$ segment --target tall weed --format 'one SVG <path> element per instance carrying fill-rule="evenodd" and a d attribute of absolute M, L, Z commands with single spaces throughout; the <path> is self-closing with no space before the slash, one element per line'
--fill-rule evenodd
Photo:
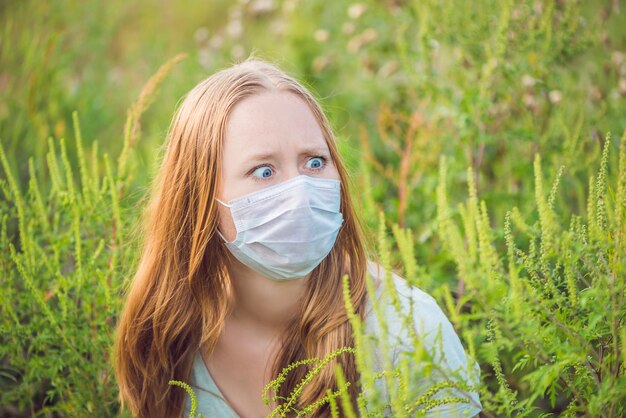
<path fill-rule="evenodd" d="M 140 117 L 146 104 L 172 66 L 183 57 L 177 56 L 163 66 L 146 85 L 136 105 L 129 110 L 124 151 L 115 163 L 108 154 L 98 155 L 98 142 L 93 141 L 90 154 L 84 151 L 78 113 L 73 114 L 74 146 L 79 162 L 73 165 L 68 158 L 68 146 L 64 138 L 48 140 L 47 171 L 52 181 L 46 189 L 39 184 L 42 173 L 37 171 L 33 159 L 28 160 L 30 177 L 27 192 L 22 191 L 14 175 L 4 148 L 0 143 L 0 164 L 5 175 L 0 181 L 2 196 L 0 200 L 0 260 L 2 292 L 0 298 L 0 403 L 3 412 L 10 415 L 69 416 L 114 416 L 118 410 L 117 388 L 112 369 L 110 356 L 113 334 L 130 270 L 136 263 L 136 238 L 132 233 L 139 219 L 133 203 L 136 198 L 125 195 L 135 170 L 127 158 L 137 138 Z"/>

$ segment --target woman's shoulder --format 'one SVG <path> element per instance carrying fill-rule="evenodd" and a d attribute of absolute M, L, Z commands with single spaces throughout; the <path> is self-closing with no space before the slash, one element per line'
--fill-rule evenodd
<path fill-rule="evenodd" d="M 456 334 L 452 325 L 434 298 L 421 288 L 409 284 L 406 279 L 391 271 L 387 282 L 387 273 L 380 265 L 368 260 L 368 273 L 373 279 L 375 294 L 369 297 L 366 312 L 366 321 L 374 321 L 378 319 L 374 309 L 373 300 L 378 301 L 382 312 L 388 321 L 388 328 L 391 333 L 396 333 L 402 330 L 402 314 L 409 315 L 411 311 L 418 335 L 424 337 L 440 327 L 445 328 L 441 331 L 448 333 L 451 331 Z M 391 285 L 398 300 L 395 304 L 389 289 L 384 290 Z"/>
<path fill-rule="evenodd" d="M 425 348 L 432 348 L 443 345 L 445 360 L 452 365 L 456 363 L 464 363 L 465 357 L 465 351 L 459 338 L 452 324 L 433 296 L 416 286 L 411 285 L 403 278 L 395 273 L 390 273 L 390 280 L 386 280 L 386 273 L 380 265 L 368 261 L 368 271 L 374 280 L 375 286 L 375 295 L 369 296 L 366 311 L 365 324 L 380 325 L 381 319 L 385 319 L 387 331 L 390 337 L 398 340 L 398 350 L 414 350 L 414 345 L 411 337 L 412 333 L 423 342 Z M 390 293 L 389 285 L 394 286 L 396 301 Z M 374 308 L 373 301 L 378 303 L 378 314 Z M 375 285 L 378 279 L 379 284 Z"/>
<path fill-rule="evenodd" d="M 446 379 L 461 380 L 470 385 L 477 385 L 480 380 L 480 368 L 477 362 L 467 355 L 463 345 L 452 324 L 434 298 L 419 287 L 410 285 L 404 278 L 391 271 L 388 277 L 381 265 L 368 261 L 368 272 L 373 279 L 375 294 L 368 297 L 365 321 L 366 333 L 380 335 L 382 330 L 381 319 L 386 323 L 387 336 L 393 367 L 397 367 L 403 356 L 410 361 L 414 359 L 412 356 L 419 344 L 430 357 L 434 366 L 431 377 L 431 383 Z M 446 405 L 436 408 L 445 417 L 447 413 L 462 412 L 461 416 L 466 416 L 467 412 L 474 414 L 481 410 L 479 398 L 475 391 L 469 395 L 475 402 L 473 408 L 468 405 Z M 389 293 L 389 285 L 393 286 L 397 299 L 394 301 Z M 445 394 L 458 397 L 458 392 L 444 391 L 437 398 Z M 378 306 L 377 311 L 373 305 L 374 300 Z"/>
<path fill-rule="evenodd" d="M 415 286 L 409 285 L 406 279 L 391 271 L 390 274 L 391 279 L 399 295 L 404 298 L 417 297 L 417 298 L 430 300 L 434 302 L 435 300 L 432 296 L 420 288 Z M 383 287 L 383 283 L 386 278 L 386 272 L 381 265 L 371 260 L 367 260 L 367 271 L 374 281 L 375 283 L 375 289 L 377 294 L 381 294 Z"/>

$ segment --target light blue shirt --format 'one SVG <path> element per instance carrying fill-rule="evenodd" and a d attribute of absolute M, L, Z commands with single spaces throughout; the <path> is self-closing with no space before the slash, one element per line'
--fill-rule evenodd
<path fill-rule="evenodd" d="M 402 311 L 408 314 L 412 300 L 414 328 L 423 343 L 424 349 L 434 354 L 434 360 L 444 369 L 457 372 L 467 384 L 476 386 L 480 379 L 480 369 L 477 362 L 468 358 L 460 340 L 451 324 L 433 297 L 416 287 L 410 287 L 403 278 L 392 273 L 392 281 L 397 291 Z M 197 413 L 202 413 L 205 417 L 240 418 L 229 404 L 212 378 L 199 352 L 197 352 L 194 359 L 189 383 L 194 391 L 198 402 Z M 397 366 L 404 353 L 411 353 L 415 349 L 407 331 L 401 321 L 394 306 L 384 296 L 381 300 L 382 285 L 376 289 L 376 299 L 382 303 L 383 313 L 388 330 L 389 349 L 393 367 Z M 471 399 L 471 403 L 450 403 L 433 408 L 426 413 L 426 417 L 473 417 L 483 409 L 477 392 L 471 392 L 464 394 L 452 387 L 438 391 L 434 399 L 453 396 Z M 380 335 L 380 323 L 372 308 L 371 300 L 368 299 L 364 326 L 367 334 Z M 375 372 L 384 370 L 381 352 L 374 345 L 373 360 Z M 383 379 L 377 379 L 374 384 L 385 401 L 389 401 L 387 387 Z M 420 391 L 442 379 L 440 375 L 434 373 L 429 381 L 419 381 L 417 384 Z M 381 276 L 372 262 L 367 266 L 372 277 Z M 185 418 L 189 415 L 191 403 L 188 395 L 185 404 Z M 390 410 L 386 409 L 381 416 L 392 416 Z"/>

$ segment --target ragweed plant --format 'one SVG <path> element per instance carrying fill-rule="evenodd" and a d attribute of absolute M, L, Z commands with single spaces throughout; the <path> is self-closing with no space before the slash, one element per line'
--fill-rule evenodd
<path fill-rule="evenodd" d="M 283 369 L 277 378 L 272 380 L 263 390 L 263 396 L 264 402 L 267 406 L 271 402 L 284 401 L 267 417 L 272 417 L 277 416 L 284 417 L 294 413 L 298 416 L 305 416 L 309 414 L 314 410 L 324 404 L 330 402 L 330 398 L 339 395 L 346 390 L 349 383 L 345 384 L 337 391 L 328 393 L 325 397 L 306 407 L 301 410 L 295 409 L 297 399 L 303 388 L 316 375 L 335 358 L 345 353 L 354 353 L 354 349 L 349 347 L 344 347 L 330 353 L 320 361 L 316 358 L 307 359 L 293 363 L 287 367 Z M 281 397 L 275 396 L 269 398 L 267 394 L 270 388 L 277 393 L 287 374 L 296 367 L 310 364 L 316 364 L 298 384 L 286 399 L 282 400 Z"/>
<path fill-rule="evenodd" d="M 190 52 L 184 71 L 169 76 L 174 98 L 193 80 L 246 55 L 252 46 L 289 66 L 327 96 L 323 102 L 338 133 L 340 150 L 356 170 L 363 222 L 371 228 L 385 272 L 400 271 L 409 283 L 432 293 L 442 305 L 471 356 L 479 360 L 483 374 L 480 390 L 484 416 L 560 414 L 616 416 L 623 414 L 626 329 L 623 324 L 624 146 L 615 165 L 614 140 L 600 135 L 600 128 L 622 126 L 626 93 L 623 12 L 614 0 L 588 2 L 547 0 L 452 2 L 385 2 L 365 0 L 352 4 L 319 1 L 225 2 L 193 8 L 172 5 L 167 16 L 150 12 L 147 2 L 132 3 L 137 25 L 125 25 L 127 1 L 110 0 L 86 11 L 81 2 L 40 2 L 28 0 L 3 4 L 0 16 L 0 249 L 0 416 L 113 416 L 120 410 L 107 354 L 127 275 L 135 263 L 134 239 L 130 230 L 140 206 L 133 201 L 143 187 L 131 185 L 143 157 L 149 161 L 171 114 L 172 101 L 157 101 L 142 115 L 162 77 L 153 78 L 127 114 L 128 96 L 140 78 L 174 48 Z M 379 365 L 365 348 L 341 355 L 356 355 L 371 414 L 417 404 L 421 395 L 411 395 L 415 381 L 406 371 L 422 361 L 418 349 L 394 361 L 388 326 L 381 322 L 380 341 L 357 336 L 358 347 L 376 346 L 383 355 Z M 338 416 L 348 409 L 338 389 L 328 393 L 328 403 Z M 355 413 L 366 410 L 364 394 Z M 542 170 L 554 177 L 550 187 Z M 96 131 L 101 142 L 90 142 Z M 384 309 L 374 313 L 384 320 Z"/>
<path fill-rule="evenodd" d="M 190 398 L 190 411 L 188 417 L 191 418 L 205 418 L 203 414 L 200 413 L 196 414 L 198 401 L 192 388 L 186 383 L 181 381 L 175 380 L 170 380 L 169 383 L 171 385 L 177 386 L 185 390 Z"/>
<path fill-rule="evenodd" d="M 624 242 L 624 224 L 626 201 L 626 132 L 621 139 L 617 164 L 610 164 L 611 136 L 606 136 L 597 173 L 589 179 L 586 216 L 557 212 L 556 205 L 565 169 L 559 168 L 549 192 L 545 190 L 539 153 L 534 158 L 536 219 L 529 222 L 516 207 L 506 213 L 503 230 L 504 249 L 499 251 L 484 200 L 479 202 L 471 169 L 468 173 L 469 200 L 457 206 L 460 222 L 456 222 L 448 203 L 445 191 L 447 168 L 445 159 L 441 159 L 438 197 L 439 235 L 455 266 L 465 294 L 458 294 L 455 302 L 445 289 L 448 310 L 458 316 L 461 309 L 470 310 L 462 326 L 469 339 L 484 340 L 478 356 L 493 370 L 496 379 L 488 379 L 489 390 L 482 398 L 486 407 L 500 416 L 507 415 L 526 416 L 546 407 L 568 416 L 622 416 L 626 413 L 625 356 L 624 352 L 626 309 L 624 270 L 626 263 L 626 246 Z M 611 176 L 611 165 L 617 169 Z"/>
<path fill-rule="evenodd" d="M 108 154 L 99 155 L 97 142 L 93 142 L 90 153 L 85 153 L 78 114 L 73 112 L 74 146 L 79 161 L 74 166 L 70 161 L 67 140 L 48 138 L 47 170 L 38 170 L 33 158 L 29 159 L 29 179 L 27 192 L 22 191 L 4 147 L 0 142 L 0 167 L 5 176 L 0 180 L 0 281 L 2 288 L 0 295 L 0 405 L 12 405 L 6 412 L 16 416 L 23 413 L 51 416 L 113 416 L 119 412 L 118 392 L 112 370 L 110 354 L 115 323 L 122 301 L 121 294 L 126 284 L 127 267 L 135 264 L 136 243 L 130 232 L 137 221 L 131 200 L 124 196 L 135 170 L 125 157 L 132 149 L 138 133 L 140 117 L 171 67 L 183 57 L 177 56 L 161 68 L 147 83 L 138 102 L 129 113 L 124 141 L 124 151 L 116 164 Z M 50 178 L 49 184 L 41 184 L 42 175 Z"/>

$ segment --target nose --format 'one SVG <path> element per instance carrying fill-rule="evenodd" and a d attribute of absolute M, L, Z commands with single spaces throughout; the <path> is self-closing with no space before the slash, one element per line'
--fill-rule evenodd
<path fill-rule="evenodd" d="M 290 164 L 288 168 L 284 171 L 285 175 L 284 179 L 282 180 L 287 180 L 291 179 L 300 175 L 306 174 L 304 169 L 303 169 L 297 166 L 299 165 L 294 164 Z"/>

